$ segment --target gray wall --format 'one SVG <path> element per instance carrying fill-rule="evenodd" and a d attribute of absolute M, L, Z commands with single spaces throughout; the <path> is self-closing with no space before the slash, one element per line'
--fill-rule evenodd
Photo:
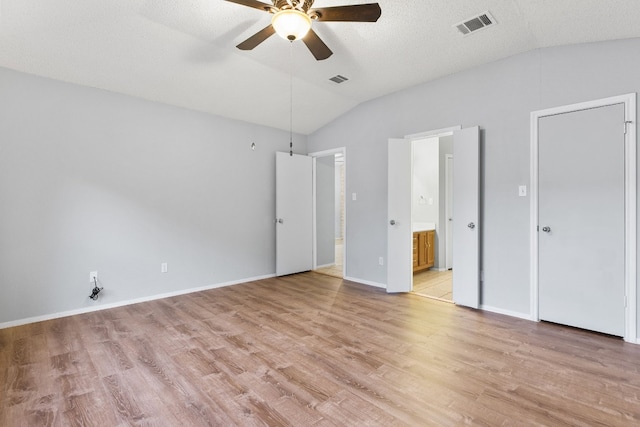
<path fill-rule="evenodd" d="M 340 160 L 335 162 L 335 189 L 334 193 L 335 197 L 335 201 L 334 205 L 335 209 L 335 226 L 334 224 L 335 238 L 338 239 L 343 239 L 343 225 L 342 216 L 343 212 L 342 205 L 342 175 L 344 171 L 344 161 Z"/>
<path fill-rule="evenodd" d="M 437 269 L 446 269 L 446 224 L 449 220 L 446 216 L 446 156 L 453 153 L 453 135 L 438 138 L 439 140 L 439 197 L 440 201 L 439 210 L 439 215 L 440 221 L 438 225 L 436 236 L 436 244 L 437 249 L 436 262 Z"/>
<path fill-rule="evenodd" d="M 0 69 L 0 323 L 84 308 L 273 274 L 275 270 L 275 200 L 275 150 L 288 151 L 289 133 L 115 94 Z M 89 271 L 98 270 L 100 283 L 105 289 L 97 302 L 90 301 Z M 295 152 L 307 153 L 306 137 L 294 136 Z M 168 262 L 168 273 L 160 274 L 160 263 Z M 249 148 L 252 142 L 257 144 L 255 152 Z"/>
<path fill-rule="evenodd" d="M 320 157 L 316 158 L 316 261 L 318 266 L 333 265 L 335 262 L 335 170 L 335 158 L 333 154 L 328 156 Z"/>
<path fill-rule="evenodd" d="M 483 240 L 482 244 L 484 279 L 481 295 L 484 306 L 528 316 L 530 309 L 529 266 L 529 198 L 518 197 L 518 185 L 529 184 L 530 113 L 536 110 L 633 92 L 640 91 L 640 39 L 625 40 L 545 49 L 522 54 L 364 103 L 338 119 L 309 136 L 309 150 L 318 151 L 346 145 L 349 156 L 347 174 L 347 194 L 358 193 L 356 202 L 347 197 L 347 276 L 369 283 L 386 283 L 386 266 L 377 265 L 378 257 L 386 254 L 387 238 L 387 141 L 389 137 L 396 137 L 458 125 L 465 127 L 480 125 L 482 129 L 482 185 L 484 193 L 482 213 Z"/>

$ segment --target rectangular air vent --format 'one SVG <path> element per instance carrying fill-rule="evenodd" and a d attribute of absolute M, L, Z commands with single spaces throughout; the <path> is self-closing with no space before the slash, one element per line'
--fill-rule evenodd
<path fill-rule="evenodd" d="M 474 32 L 488 27 L 495 24 L 496 22 L 492 15 L 488 12 L 485 12 L 482 14 L 474 17 L 454 25 L 457 28 L 459 32 L 466 36 Z"/>
<path fill-rule="evenodd" d="M 333 77 L 328 80 L 335 82 L 333 83 L 339 84 L 349 80 L 349 79 L 341 75 L 337 75 Z"/>

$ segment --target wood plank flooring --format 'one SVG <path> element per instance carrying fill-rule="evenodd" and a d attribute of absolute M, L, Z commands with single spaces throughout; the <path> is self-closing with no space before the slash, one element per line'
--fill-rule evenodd
<path fill-rule="evenodd" d="M 452 292 L 453 272 L 452 270 L 440 271 L 430 269 L 418 272 L 413 275 L 413 292 L 419 295 L 435 298 L 451 302 L 453 299 Z"/>
<path fill-rule="evenodd" d="M 176 426 L 240 425 L 299 426 L 446 426 L 469 425 L 628 426 L 640 424 L 640 347 L 611 337 L 551 324 L 532 322 L 464 308 L 410 294 L 388 295 L 381 290 L 314 273 L 308 273 L 254 282 L 113 309 L 0 330 L 0 426 L 116 426 L 139 425 Z"/>
<path fill-rule="evenodd" d="M 330 266 L 316 269 L 314 272 L 323 274 L 342 279 L 344 277 L 343 258 L 343 239 L 336 239 L 335 244 L 335 264 Z"/>

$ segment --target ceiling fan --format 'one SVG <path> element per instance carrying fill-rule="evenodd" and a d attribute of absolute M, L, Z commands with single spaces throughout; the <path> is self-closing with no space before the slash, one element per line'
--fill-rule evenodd
<path fill-rule="evenodd" d="M 272 4 L 265 3 L 255 0 L 225 0 L 231 2 L 261 10 L 273 14 L 271 24 L 236 46 L 242 50 L 251 50 L 275 33 L 290 41 L 301 39 L 318 61 L 330 57 L 333 53 L 310 26 L 313 20 L 324 22 L 334 21 L 349 22 L 376 22 L 382 13 L 379 4 L 375 3 L 318 8 L 311 8 L 315 0 L 272 0 Z"/>

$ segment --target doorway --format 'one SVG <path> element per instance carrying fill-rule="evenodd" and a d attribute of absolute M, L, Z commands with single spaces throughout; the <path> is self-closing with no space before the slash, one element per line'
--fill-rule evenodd
<path fill-rule="evenodd" d="M 412 139 L 412 217 L 413 249 L 412 291 L 419 295 L 449 302 L 453 302 L 453 273 L 452 269 L 453 259 L 452 236 L 449 222 L 453 220 L 450 203 L 453 197 L 452 184 L 449 180 L 452 176 L 453 156 L 453 132 L 447 132 L 423 138 Z M 426 251 L 430 256 L 422 256 Z"/>
<path fill-rule="evenodd" d="M 388 142 L 388 171 L 387 212 L 388 216 L 387 241 L 387 279 L 386 288 L 388 293 L 411 292 L 413 287 L 412 270 L 413 249 L 412 238 L 415 227 L 412 220 L 412 188 L 413 184 L 412 141 L 440 135 L 450 132 L 453 134 L 453 157 L 457 165 L 453 176 L 453 210 L 456 216 L 453 222 L 453 253 L 456 260 L 456 272 L 453 276 L 452 296 L 455 304 L 478 309 L 480 302 L 480 241 L 481 237 L 480 216 L 480 130 L 479 125 L 463 129 L 456 127 L 408 136 L 404 138 L 390 138 Z M 427 247 L 431 245 L 431 235 L 417 241 L 428 242 Z M 440 224 L 435 224 L 433 232 Z M 423 247 L 418 242 L 418 249 Z M 418 253 L 421 260 L 425 258 Z"/>
<path fill-rule="evenodd" d="M 314 221 L 313 238 L 314 258 L 313 271 L 338 278 L 344 278 L 345 254 L 345 231 L 346 217 L 345 194 L 346 158 L 344 147 L 336 149 L 308 154 L 314 159 L 313 174 L 314 199 L 313 208 Z"/>
<path fill-rule="evenodd" d="M 532 113 L 531 166 L 532 178 L 531 221 L 532 263 L 532 317 L 536 320 L 545 320 L 624 337 L 626 341 L 637 342 L 636 331 L 636 184 L 635 113 L 635 93 L 584 103 L 555 108 Z"/>

